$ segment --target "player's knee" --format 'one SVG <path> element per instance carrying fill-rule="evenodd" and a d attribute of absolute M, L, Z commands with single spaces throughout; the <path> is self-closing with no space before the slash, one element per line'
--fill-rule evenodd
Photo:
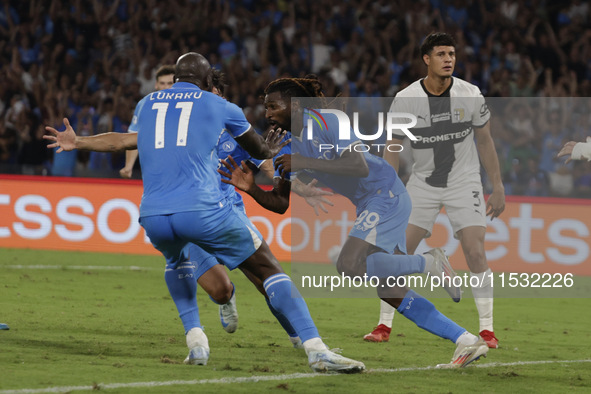
<path fill-rule="evenodd" d="M 209 295 L 216 303 L 221 304 L 225 304 L 230 301 L 233 291 L 233 287 L 231 282 L 227 285 L 219 286 L 211 290 Z"/>
<path fill-rule="evenodd" d="M 361 267 L 357 264 L 356 260 L 345 256 L 341 255 L 337 261 L 337 270 L 340 275 L 344 275 L 352 277 L 357 276 L 362 276 L 365 272 L 365 267 Z"/>
<path fill-rule="evenodd" d="M 485 267 L 487 263 L 486 262 L 486 256 L 484 250 L 480 250 L 480 248 L 471 248 L 465 252 L 465 257 L 467 262 L 470 267 Z"/>

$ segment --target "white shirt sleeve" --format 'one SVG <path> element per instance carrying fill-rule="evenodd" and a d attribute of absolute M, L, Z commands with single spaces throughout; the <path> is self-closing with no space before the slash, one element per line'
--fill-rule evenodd
<path fill-rule="evenodd" d="M 574 160 L 578 160 L 585 159 L 589 161 L 591 161 L 591 137 L 587 137 L 587 142 L 582 142 L 576 143 L 574 147 L 572 152 L 571 157 Z"/>

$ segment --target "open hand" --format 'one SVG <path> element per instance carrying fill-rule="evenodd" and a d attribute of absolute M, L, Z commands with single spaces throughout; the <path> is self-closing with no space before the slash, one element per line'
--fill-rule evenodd
<path fill-rule="evenodd" d="M 576 145 L 576 141 L 569 141 L 563 146 L 557 155 L 557 157 L 568 156 L 568 157 L 565 163 L 569 163 L 572 159 L 571 155 L 575 145 Z"/>
<path fill-rule="evenodd" d="M 44 135 L 43 138 L 53 142 L 46 147 L 50 149 L 58 147 L 57 153 L 64 151 L 70 151 L 76 149 L 76 135 L 67 118 L 62 119 L 67 130 L 60 132 L 54 128 L 46 125 L 45 130 L 51 134 L 49 135 Z"/>
<path fill-rule="evenodd" d="M 310 183 L 306 184 L 301 190 L 306 202 L 314 209 L 316 216 L 319 216 L 319 209 L 328 214 L 328 211 L 324 204 L 331 206 L 335 205 L 329 200 L 324 197 L 333 195 L 333 193 L 314 186 L 318 183 L 317 179 L 313 179 Z"/>
<path fill-rule="evenodd" d="M 251 170 L 243 160 L 241 168 L 231 156 L 228 156 L 227 160 L 219 160 L 222 164 L 229 172 L 225 171 L 221 168 L 217 170 L 222 176 L 221 181 L 227 184 L 230 184 L 241 190 L 246 192 L 255 185 L 254 176 Z"/>
<path fill-rule="evenodd" d="M 272 157 L 276 156 L 284 147 L 291 143 L 291 139 L 284 140 L 286 132 L 280 128 L 276 128 L 269 131 L 265 140 L 266 143 L 272 153 Z"/>

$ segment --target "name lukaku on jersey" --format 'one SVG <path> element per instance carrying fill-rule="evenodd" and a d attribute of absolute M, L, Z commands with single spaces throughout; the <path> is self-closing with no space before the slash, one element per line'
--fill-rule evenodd
<path fill-rule="evenodd" d="M 193 91 L 183 92 L 169 93 L 165 91 L 157 91 L 159 92 L 154 92 L 150 94 L 150 100 L 181 100 L 200 99 L 202 95 L 203 91 Z"/>

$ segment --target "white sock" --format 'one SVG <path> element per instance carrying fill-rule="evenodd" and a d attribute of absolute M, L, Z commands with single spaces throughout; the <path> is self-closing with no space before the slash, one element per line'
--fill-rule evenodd
<path fill-rule="evenodd" d="M 423 271 L 423 273 L 428 273 L 432 271 L 432 268 L 435 262 L 435 260 L 434 256 L 428 253 L 426 253 L 421 256 L 425 258 L 425 267 Z"/>
<path fill-rule="evenodd" d="M 302 344 L 307 354 L 312 351 L 321 351 L 328 350 L 328 348 L 319 337 L 315 337 L 308 340 L 307 340 Z"/>
<path fill-rule="evenodd" d="M 392 306 L 386 302 L 382 300 L 380 300 L 380 317 L 378 325 L 382 324 L 390 328 L 392 327 L 392 323 L 396 309 Z"/>
<path fill-rule="evenodd" d="M 479 277 L 477 282 L 481 286 L 472 287 L 472 291 L 477 309 L 479 314 L 480 326 L 480 331 L 486 330 L 493 331 L 493 289 L 491 277 L 492 272 L 489 268 L 487 271 L 480 273 L 471 273 L 471 277 Z M 470 283 L 476 284 L 475 280 Z"/>
<path fill-rule="evenodd" d="M 209 350 L 208 340 L 207 336 L 203 331 L 201 327 L 194 327 L 187 332 L 186 337 L 186 342 L 189 349 L 198 346 L 202 346 Z"/>
<path fill-rule="evenodd" d="M 464 332 L 464 333 L 460 335 L 456 341 L 456 345 L 462 344 L 467 345 L 471 345 L 475 343 L 480 339 L 476 336 L 472 334 L 467 331 Z"/>

